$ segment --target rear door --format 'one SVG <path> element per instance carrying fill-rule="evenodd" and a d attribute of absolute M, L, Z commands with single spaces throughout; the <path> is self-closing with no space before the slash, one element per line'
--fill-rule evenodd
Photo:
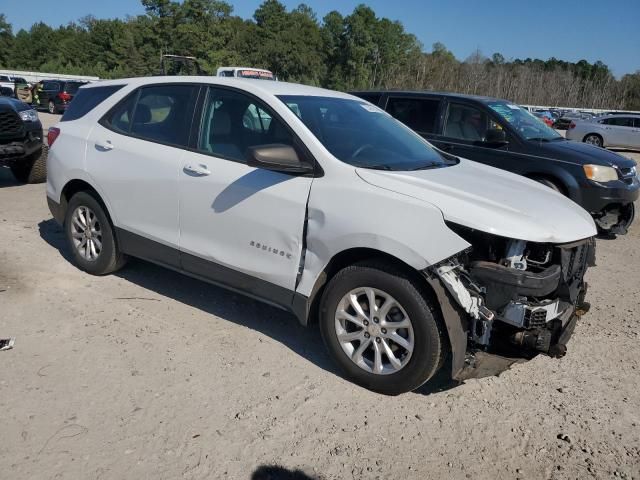
<path fill-rule="evenodd" d="M 634 140 L 634 120 L 632 117 L 616 116 L 603 120 L 605 131 L 605 143 L 608 145 L 625 147 L 629 147 L 633 146 Z"/>
<path fill-rule="evenodd" d="M 274 297 L 274 290 L 294 291 L 302 253 L 307 201 L 312 181 L 312 177 L 291 175 L 248 166 L 246 162 L 247 147 L 277 143 L 299 147 L 298 140 L 286 124 L 262 101 L 241 91 L 209 86 L 204 104 L 198 138 L 194 140 L 194 151 L 181 158 L 180 181 L 180 242 L 182 266 L 185 270 L 225 285 L 268 299 Z"/>
<path fill-rule="evenodd" d="M 88 135 L 86 168 L 90 175 L 97 179 L 111 211 L 122 242 L 129 253 L 176 267 L 179 267 L 179 231 L 178 218 L 180 166 L 188 141 L 198 87 L 190 84 L 160 84 L 142 87 L 130 94 L 107 113 Z"/>
<path fill-rule="evenodd" d="M 391 115 L 425 138 L 430 140 L 438 137 L 441 114 L 442 99 L 438 97 L 432 97 L 409 95 L 400 95 L 389 94 L 386 103 L 385 110 Z"/>

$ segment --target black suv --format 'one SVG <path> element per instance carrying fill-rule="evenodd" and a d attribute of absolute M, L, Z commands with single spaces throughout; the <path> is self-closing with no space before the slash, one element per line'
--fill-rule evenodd
<path fill-rule="evenodd" d="M 45 108 L 52 114 L 65 112 L 80 87 L 87 82 L 56 80 L 45 80 L 41 82 L 41 87 L 38 92 L 38 108 Z"/>
<path fill-rule="evenodd" d="M 508 101 L 493 98 L 436 92 L 369 91 L 351 93 L 378 106 L 411 128 L 437 147 L 445 152 L 516 173 L 538 181 L 570 198 L 591 213 L 600 232 L 607 235 L 625 234 L 634 217 L 634 202 L 639 196 L 640 182 L 634 161 L 613 152 L 590 145 L 566 140 L 554 130 L 548 127 L 524 109 Z"/>
<path fill-rule="evenodd" d="M 46 181 L 46 166 L 47 148 L 43 143 L 43 136 L 42 125 L 35 110 L 24 102 L 10 97 L 0 97 L 0 166 L 9 167 L 18 181 L 30 183 L 40 183 Z"/>

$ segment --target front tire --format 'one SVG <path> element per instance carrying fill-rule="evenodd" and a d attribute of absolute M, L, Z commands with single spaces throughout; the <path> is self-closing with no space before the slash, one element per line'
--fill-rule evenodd
<path fill-rule="evenodd" d="M 604 141 L 603 143 L 603 139 L 600 135 L 596 134 L 589 134 L 584 137 L 583 141 L 585 143 L 600 147 L 603 147 Z"/>
<path fill-rule="evenodd" d="M 64 223 L 65 235 L 76 264 L 81 270 L 94 275 L 104 275 L 120 269 L 126 262 L 126 258 L 119 250 L 112 225 L 101 202 L 89 192 L 79 192 L 74 195 L 69 202 L 66 212 Z"/>
<path fill-rule="evenodd" d="M 324 291 L 320 307 L 320 328 L 324 342 L 331 356 L 349 380 L 370 390 L 389 395 L 396 395 L 414 390 L 429 380 L 441 366 L 448 350 L 444 328 L 434 301 L 424 295 L 419 284 L 403 271 L 391 264 L 382 262 L 363 262 L 343 269 L 332 278 Z"/>
<path fill-rule="evenodd" d="M 559 193 L 564 194 L 562 190 L 556 183 L 551 180 L 544 178 L 534 178 L 537 182 Z"/>
<path fill-rule="evenodd" d="M 11 166 L 12 173 L 18 182 L 33 184 L 46 182 L 46 164 L 48 153 L 48 147 L 43 144 L 42 149 L 23 161 Z"/>

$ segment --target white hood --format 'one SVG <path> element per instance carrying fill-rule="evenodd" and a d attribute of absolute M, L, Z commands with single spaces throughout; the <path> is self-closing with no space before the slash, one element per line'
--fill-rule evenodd
<path fill-rule="evenodd" d="M 467 160 L 461 159 L 458 165 L 442 168 L 405 172 L 383 171 L 359 168 L 355 171 L 365 181 L 373 185 L 413 197 L 432 204 L 441 210 L 446 220 L 478 230 L 504 237 L 536 242 L 565 243 L 596 235 L 596 227 L 590 215 L 578 205 L 562 195 L 536 182 L 508 172 Z"/>

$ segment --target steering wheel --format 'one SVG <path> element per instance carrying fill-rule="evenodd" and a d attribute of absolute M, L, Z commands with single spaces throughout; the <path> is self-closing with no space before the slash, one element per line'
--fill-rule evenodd
<path fill-rule="evenodd" d="M 369 144 L 364 144 L 355 150 L 352 154 L 350 158 L 354 159 L 355 158 L 366 149 L 369 148 L 373 148 L 373 145 Z"/>

